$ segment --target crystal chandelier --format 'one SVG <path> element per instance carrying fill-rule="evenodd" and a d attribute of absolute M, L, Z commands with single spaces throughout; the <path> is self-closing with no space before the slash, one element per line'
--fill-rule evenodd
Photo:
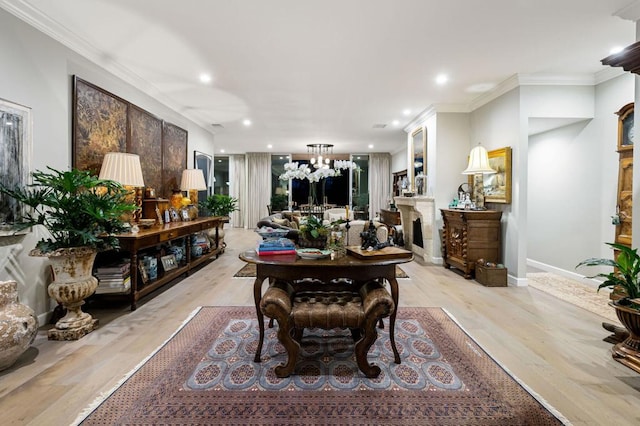
<path fill-rule="evenodd" d="M 307 144 L 307 151 L 311 156 L 310 163 L 313 167 L 317 169 L 321 168 L 328 169 L 331 160 L 328 156 L 333 154 L 333 144 L 322 144 L 319 143 L 315 144 Z"/>

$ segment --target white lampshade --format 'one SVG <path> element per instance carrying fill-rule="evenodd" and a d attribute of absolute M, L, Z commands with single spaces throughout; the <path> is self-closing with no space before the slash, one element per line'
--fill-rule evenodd
<path fill-rule="evenodd" d="M 479 145 L 473 148 L 469 156 L 469 160 L 468 167 L 461 174 L 491 174 L 497 172 L 489 166 L 488 154 L 485 148 Z"/>
<path fill-rule="evenodd" d="M 99 176 L 99 179 L 112 180 L 126 186 L 140 187 L 144 187 L 144 183 L 139 156 L 135 154 L 115 152 L 105 154 Z"/>
<path fill-rule="evenodd" d="M 199 169 L 185 169 L 182 174 L 180 189 L 184 191 L 195 190 L 201 191 L 207 189 L 206 183 L 205 183 L 203 171 Z"/>

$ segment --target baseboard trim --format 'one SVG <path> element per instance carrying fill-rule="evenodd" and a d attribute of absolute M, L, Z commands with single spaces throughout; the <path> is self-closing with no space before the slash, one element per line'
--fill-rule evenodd
<path fill-rule="evenodd" d="M 527 259 L 527 265 L 544 271 L 552 273 L 571 279 L 584 283 L 595 288 L 596 288 L 602 283 L 596 279 L 588 278 L 583 275 L 540 262 L 531 259 Z"/>

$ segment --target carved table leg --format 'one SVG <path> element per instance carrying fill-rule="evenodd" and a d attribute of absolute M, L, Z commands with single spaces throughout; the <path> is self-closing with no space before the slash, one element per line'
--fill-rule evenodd
<path fill-rule="evenodd" d="M 259 329 L 259 340 L 258 345 L 254 359 L 254 362 L 261 362 L 261 354 L 264 338 L 265 331 L 264 330 L 264 318 L 261 312 L 260 308 L 261 294 L 262 283 L 265 278 L 258 275 L 254 283 L 254 299 Z"/>

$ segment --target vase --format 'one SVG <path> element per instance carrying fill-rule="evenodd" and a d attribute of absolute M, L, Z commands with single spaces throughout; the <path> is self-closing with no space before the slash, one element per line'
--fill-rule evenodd
<path fill-rule="evenodd" d="M 0 282 L 0 371 L 11 367 L 18 359 L 29 347 L 34 340 L 37 332 L 38 322 L 33 310 L 29 307 L 18 302 L 17 282 L 13 281 Z"/>
<path fill-rule="evenodd" d="M 617 344 L 612 348 L 612 355 L 615 360 L 627 366 L 640 374 L 640 311 L 629 307 L 620 305 L 615 302 L 608 302 L 615 310 L 618 318 L 628 331 L 629 335 L 624 341 Z"/>
<path fill-rule="evenodd" d="M 98 281 L 92 274 L 93 265 L 96 255 L 96 250 L 88 247 L 58 249 L 53 252 L 43 254 L 38 249 L 34 250 L 29 254 L 37 256 L 47 256 L 50 261 L 53 270 L 54 280 L 48 287 L 48 294 L 64 307 L 67 312 L 65 316 L 56 322 L 55 328 L 49 330 L 48 335 L 49 340 L 78 340 L 95 329 L 98 321 L 89 314 L 82 311 L 81 307 L 84 303 L 84 299 L 93 294 L 98 286 Z"/>

